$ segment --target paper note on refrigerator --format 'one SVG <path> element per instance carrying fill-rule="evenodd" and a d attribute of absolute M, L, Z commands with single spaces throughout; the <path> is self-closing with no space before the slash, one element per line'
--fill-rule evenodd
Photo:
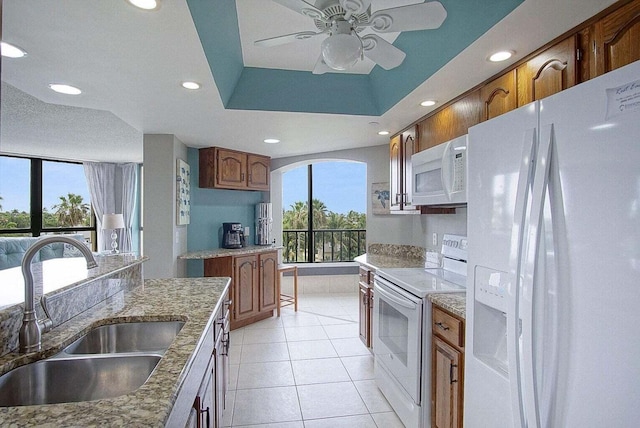
<path fill-rule="evenodd" d="M 607 105 L 606 120 L 628 113 L 636 112 L 640 112 L 640 79 L 614 88 L 606 88 L 607 98 Z"/>

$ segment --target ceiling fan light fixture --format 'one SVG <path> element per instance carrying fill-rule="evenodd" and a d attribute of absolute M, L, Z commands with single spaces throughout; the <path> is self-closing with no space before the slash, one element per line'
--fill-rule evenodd
<path fill-rule="evenodd" d="M 323 58 L 326 64 L 331 68 L 335 70 L 345 70 L 356 64 L 362 58 L 363 48 L 360 38 L 355 34 L 335 34 L 327 38 L 322 42 L 321 49 Z"/>

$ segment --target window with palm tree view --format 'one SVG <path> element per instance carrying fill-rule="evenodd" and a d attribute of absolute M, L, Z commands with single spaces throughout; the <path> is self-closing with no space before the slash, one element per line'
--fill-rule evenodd
<path fill-rule="evenodd" d="M 93 242 L 92 235 L 95 230 L 94 217 L 91 210 L 89 193 L 82 164 L 77 163 L 7 156 L 0 156 L 0 236 L 37 236 L 54 233 L 76 233 L 84 235 L 86 241 Z"/>
<path fill-rule="evenodd" d="M 347 262 L 366 252 L 366 164 L 358 162 L 335 161 L 316 163 L 302 166 L 283 173 L 283 258 L 285 263 L 302 262 Z"/>

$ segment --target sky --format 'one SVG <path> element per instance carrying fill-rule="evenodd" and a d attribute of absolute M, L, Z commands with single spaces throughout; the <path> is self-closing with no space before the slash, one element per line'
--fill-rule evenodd
<path fill-rule="evenodd" d="M 56 212 L 52 207 L 60 202 L 59 197 L 72 193 L 81 195 L 86 203 L 91 203 L 82 165 L 57 162 L 44 161 L 43 166 L 43 206 L 51 212 Z M 3 211 L 17 210 L 29 212 L 30 206 L 30 160 L 21 158 L 0 157 L 0 194 L 3 198 L 0 202 Z"/>
<path fill-rule="evenodd" d="M 352 210 L 365 214 L 367 193 L 366 180 L 366 164 L 355 162 L 321 162 L 313 164 L 313 198 L 318 199 L 324 203 L 329 211 L 345 214 Z M 288 210 L 296 201 L 307 201 L 307 166 L 305 165 L 283 174 L 283 209 Z"/>

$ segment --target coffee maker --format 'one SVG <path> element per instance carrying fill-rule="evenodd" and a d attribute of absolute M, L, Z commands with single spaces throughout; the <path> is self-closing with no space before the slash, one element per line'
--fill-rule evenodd
<path fill-rule="evenodd" d="M 242 248 L 245 243 L 245 239 L 242 224 L 240 223 L 223 223 L 223 240 L 222 247 L 228 249 L 235 249 Z"/>

